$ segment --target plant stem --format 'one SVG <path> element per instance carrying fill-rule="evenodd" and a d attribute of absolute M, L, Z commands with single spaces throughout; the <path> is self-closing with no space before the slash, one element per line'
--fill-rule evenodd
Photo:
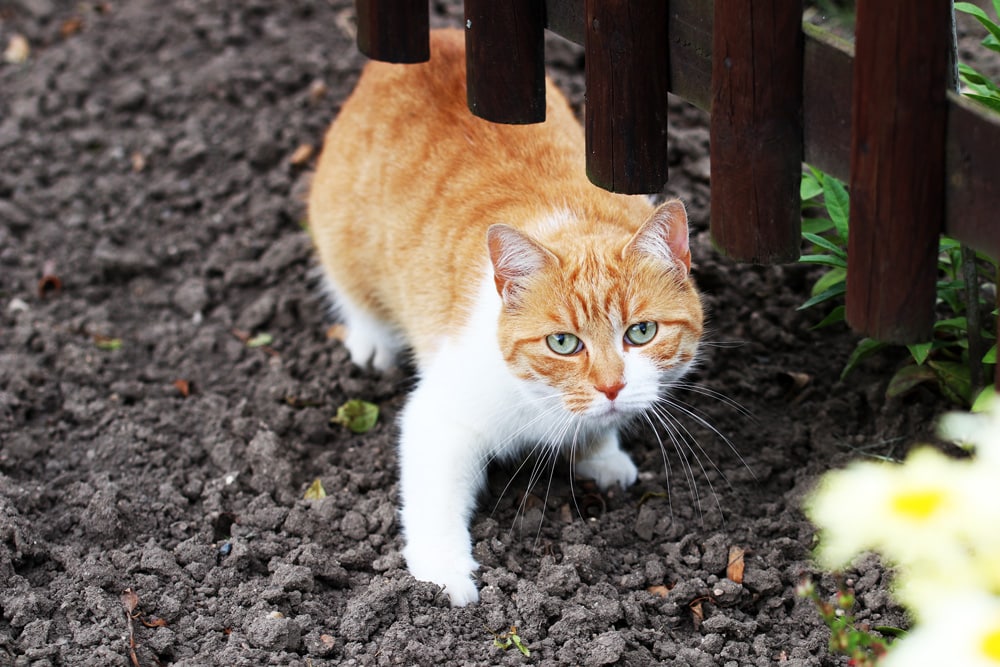
<path fill-rule="evenodd" d="M 977 266 L 976 254 L 973 249 L 963 244 L 961 248 L 962 270 L 965 283 L 965 298 L 968 342 L 969 344 L 968 357 L 972 395 L 976 395 L 983 385 L 982 370 L 982 358 L 985 352 L 981 334 L 982 330 L 982 314 L 979 297 L 980 288 Z"/>

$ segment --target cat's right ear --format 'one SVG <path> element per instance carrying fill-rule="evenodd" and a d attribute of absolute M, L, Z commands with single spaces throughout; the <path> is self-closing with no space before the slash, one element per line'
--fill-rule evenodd
<path fill-rule="evenodd" d="M 559 264 L 555 255 L 528 236 L 507 224 L 492 224 L 487 231 L 487 242 L 494 273 L 496 290 L 507 305 L 523 285 L 524 280 L 550 263 Z"/>

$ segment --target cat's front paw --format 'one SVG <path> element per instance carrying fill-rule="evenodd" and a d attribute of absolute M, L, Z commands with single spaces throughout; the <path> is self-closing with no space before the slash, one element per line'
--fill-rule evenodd
<path fill-rule="evenodd" d="M 407 546 L 403 551 L 409 570 L 413 577 L 419 580 L 432 582 L 442 587 L 448 596 L 453 607 L 459 607 L 478 602 L 479 596 L 472 574 L 480 565 L 470 556 L 445 554 L 441 549 L 418 549 Z"/>
<path fill-rule="evenodd" d="M 602 491 L 619 484 L 623 489 L 635 483 L 638 477 L 638 469 L 627 454 L 616 447 L 604 449 L 587 458 L 577 461 L 575 466 L 577 475 L 584 478 L 592 479 Z"/>

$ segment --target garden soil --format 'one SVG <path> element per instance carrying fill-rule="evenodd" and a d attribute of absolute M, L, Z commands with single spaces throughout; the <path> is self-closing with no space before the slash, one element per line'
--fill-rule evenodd
<path fill-rule="evenodd" d="M 626 443 L 643 473 L 636 487 L 601 494 L 562 465 L 532 489 L 526 470 L 496 468 L 472 524 L 481 603 L 453 610 L 438 587 L 409 577 L 400 558 L 395 420 L 414 381 L 412 368 L 380 374 L 351 366 L 320 295 L 302 202 L 323 132 L 356 81 L 364 60 L 353 45 L 353 5 L 343 0 L 8 1 L 0 3 L 0 47 L 22 34 L 31 50 L 25 63 L 0 66 L 0 665 L 606 665 L 844 665 L 827 654 L 828 631 L 794 589 L 811 572 L 827 594 L 835 585 L 810 562 L 815 533 L 801 513 L 801 501 L 821 473 L 859 456 L 901 456 L 914 441 L 928 436 L 942 401 L 926 389 L 887 401 L 887 380 L 903 358 L 891 353 L 875 357 L 842 382 L 838 376 L 858 338 L 842 328 L 812 330 L 825 313 L 799 310 L 817 273 L 805 265 L 758 267 L 734 264 L 714 250 L 709 240 L 709 171 L 706 115 L 676 99 L 672 102 L 669 194 L 686 200 L 693 223 L 694 272 L 710 316 L 696 388 L 676 394 L 680 439 L 637 427 Z M 905 625 L 879 564 L 867 558 L 851 574 L 863 623 Z M 553 36 L 547 49 L 550 72 L 582 113 L 582 50 Z M 341 404 L 356 398 L 376 403 L 382 412 L 374 430 L 357 435 L 330 421 Z M 455 3 L 434 3 L 434 25 L 457 25 L 462 18 Z M 327 497 L 306 500 L 306 489 L 318 478 Z M 531 655 L 523 655 L 510 638 L 512 627 Z M 742 577 L 728 564 L 742 551 Z"/>

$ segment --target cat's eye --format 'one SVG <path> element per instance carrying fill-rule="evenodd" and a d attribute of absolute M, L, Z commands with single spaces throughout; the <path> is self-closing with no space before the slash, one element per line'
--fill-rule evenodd
<path fill-rule="evenodd" d="M 575 354 L 584 348 L 582 342 L 576 335 L 569 333 L 555 333 L 547 336 L 546 341 L 550 349 L 554 352 L 560 355 L 570 355 Z"/>
<path fill-rule="evenodd" d="M 625 334 L 626 342 L 632 345 L 639 346 L 644 345 L 655 337 L 657 330 L 657 324 L 654 322 L 641 322 L 632 325 L 628 328 Z"/>

